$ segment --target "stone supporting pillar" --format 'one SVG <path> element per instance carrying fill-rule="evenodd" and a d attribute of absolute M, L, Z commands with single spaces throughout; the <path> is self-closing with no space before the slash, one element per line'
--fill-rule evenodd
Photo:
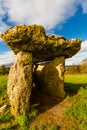
<path fill-rule="evenodd" d="M 42 66 L 38 66 L 38 67 L 34 75 L 35 79 L 35 81 L 34 79 L 36 85 L 39 87 L 40 91 L 44 92 L 45 93 L 55 97 L 64 98 L 65 94 L 64 87 L 64 74 L 65 58 L 63 57 L 58 57 L 56 58 L 52 61 L 51 62 L 46 64 L 47 65 L 40 67 Z"/>
<path fill-rule="evenodd" d="M 11 112 L 15 117 L 22 114 L 24 115 L 28 115 L 27 114 L 29 111 L 29 101 L 31 93 L 32 79 L 32 54 L 27 52 L 26 53 L 21 51 L 21 52 L 18 53 L 15 60 L 14 64 L 11 66 L 8 79 L 7 91 L 9 99 L 10 99 L 11 108 Z"/>

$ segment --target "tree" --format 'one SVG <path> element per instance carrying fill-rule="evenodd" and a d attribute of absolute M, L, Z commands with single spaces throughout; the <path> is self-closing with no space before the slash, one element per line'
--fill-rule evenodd
<path fill-rule="evenodd" d="M 80 65 L 72 65 L 67 67 L 66 68 L 66 73 L 71 74 L 81 73 L 80 72 Z"/>
<path fill-rule="evenodd" d="M 7 72 L 5 65 L 2 65 L 0 68 L 0 74 L 1 74 L 5 75 Z"/>
<path fill-rule="evenodd" d="M 80 67 L 81 73 L 87 73 L 87 61 L 86 63 L 82 63 Z"/>

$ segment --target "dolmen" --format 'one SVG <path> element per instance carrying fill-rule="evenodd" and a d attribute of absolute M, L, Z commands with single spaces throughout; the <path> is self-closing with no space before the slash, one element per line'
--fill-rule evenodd
<path fill-rule="evenodd" d="M 0 35 L 0 36 L 15 54 L 16 56 L 14 63 L 10 68 L 10 69 L 7 86 L 7 91 L 11 107 L 11 113 L 16 117 L 19 115 L 27 115 L 29 111 L 30 103 L 31 90 L 33 83 L 37 86 L 39 91 L 42 93 L 44 93 L 54 97 L 60 98 L 64 98 L 65 94 L 64 87 L 64 77 L 65 59 L 68 58 L 72 57 L 74 55 L 80 50 L 81 46 L 81 39 L 76 39 L 68 40 L 62 36 L 52 35 L 46 35 L 44 27 L 39 25 L 31 25 L 25 26 L 27 25 L 17 25 L 19 26 L 12 27 L 8 29 L 7 29 L 5 33 Z M 42 64 L 40 63 L 45 63 L 46 64 Z M 40 65 L 37 64 L 39 63 Z"/>

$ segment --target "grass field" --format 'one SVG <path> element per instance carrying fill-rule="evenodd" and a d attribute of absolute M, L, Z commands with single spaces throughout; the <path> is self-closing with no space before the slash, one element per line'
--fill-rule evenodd
<path fill-rule="evenodd" d="M 73 105 L 67 109 L 64 116 L 64 120 L 67 120 L 64 122 L 68 122 L 68 125 L 65 125 L 65 128 L 68 130 L 68 129 L 71 130 L 87 130 L 87 75 L 85 74 L 75 74 L 71 75 L 66 75 L 65 78 L 65 89 L 68 96 L 69 94 L 69 98 L 72 99 Z"/>
<path fill-rule="evenodd" d="M 69 74 L 65 75 L 65 82 L 75 84 L 87 84 L 87 74 Z"/>
<path fill-rule="evenodd" d="M 14 125 L 13 125 L 11 121 L 12 119 L 12 115 L 11 115 L 9 107 L 7 107 L 6 112 L 5 110 L 4 114 L 0 114 L 0 130 L 11 130 Z M 4 104 L 8 104 L 7 90 L 7 75 L 0 75 L 0 107 L 4 105 Z"/>
<path fill-rule="evenodd" d="M 6 99 L 7 94 L 6 90 L 7 91 L 6 87 L 7 85 L 7 76 L 6 75 L 2 76 L 4 75 L 0 75 L 0 106 L 2 106 L 6 100 L 3 99 Z"/>
<path fill-rule="evenodd" d="M 87 84 L 87 74 L 69 74 L 65 75 L 65 89 L 66 93 L 68 93 L 70 95 L 76 94 L 81 87 L 84 88 L 86 88 Z"/>
<path fill-rule="evenodd" d="M 66 97 L 64 98 L 69 98 L 71 100 L 72 104 L 65 112 L 63 116 L 62 122 L 63 120 L 63 126 L 64 130 L 87 130 L 87 75 L 85 74 L 75 74 L 71 75 L 71 74 L 69 75 L 65 75 L 65 85 Z M 14 119 L 10 113 L 9 108 L 9 106 L 6 111 L 3 115 L 0 115 L 0 130 L 20 130 L 19 125 L 14 120 Z M 0 75 L 0 107 L 5 104 L 8 103 L 8 99 L 6 91 L 7 91 L 6 85 L 7 83 L 7 78 L 6 74 L 5 76 Z M 22 128 L 25 128 L 22 130 L 28 130 L 25 125 L 27 120 L 26 117 L 20 117 L 19 116 L 18 121 Z M 36 110 L 32 109 L 31 110 L 31 116 L 28 121 L 30 120 L 34 121 L 32 120 L 33 116 L 32 115 L 36 116 Z M 46 130 L 57 130 L 57 128 L 55 127 L 49 127 L 49 129 L 46 128 Z M 42 126 L 37 130 L 45 130 L 44 128 L 46 127 Z M 36 130 L 33 126 L 31 129 L 32 130 Z M 20 123 L 21 121 L 21 125 Z M 61 130 L 60 128 L 59 130 Z"/>

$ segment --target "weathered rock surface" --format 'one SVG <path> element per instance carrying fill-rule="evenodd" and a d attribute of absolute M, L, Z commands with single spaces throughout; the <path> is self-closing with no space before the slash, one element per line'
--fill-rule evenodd
<path fill-rule="evenodd" d="M 7 105 L 2 105 L 4 106 L 0 107 L 0 114 L 4 114 L 5 111 L 7 107 Z"/>
<path fill-rule="evenodd" d="M 64 98 L 65 94 L 64 89 L 64 74 L 65 58 L 63 57 L 60 57 L 56 58 L 52 61 L 51 62 L 46 64 L 43 66 L 39 65 L 41 66 L 38 66 L 34 73 L 34 81 L 36 85 L 39 89 L 41 91 L 45 93 L 55 97 Z"/>
<path fill-rule="evenodd" d="M 7 91 L 10 101 L 11 107 L 11 112 L 15 117 L 22 114 L 25 115 L 28 113 L 29 109 L 29 101 L 31 92 L 32 80 L 32 54 L 30 53 L 19 52 L 17 55 L 17 56 L 13 65 L 11 66 L 8 80 Z"/>
<path fill-rule="evenodd" d="M 46 36 L 45 31 L 43 27 L 39 25 L 25 26 L 27 25 L 21 25 L 14 27 L 10 28 L 3 34 L 1 34 L 1 37 L 14 52 L 16 54 L 21 51 L 32 52 L 33 56 L 33 62 L 37 62 L 49 60 L 53 60 L 55 58 L 59 56 L 65 56 L 65 58 L 67 58 L 71 57 L 77 53 L 80 49 L 81 40 L 80 39 L 68 40 L 61 36 L 52 35 L 48 36 Z"/>

